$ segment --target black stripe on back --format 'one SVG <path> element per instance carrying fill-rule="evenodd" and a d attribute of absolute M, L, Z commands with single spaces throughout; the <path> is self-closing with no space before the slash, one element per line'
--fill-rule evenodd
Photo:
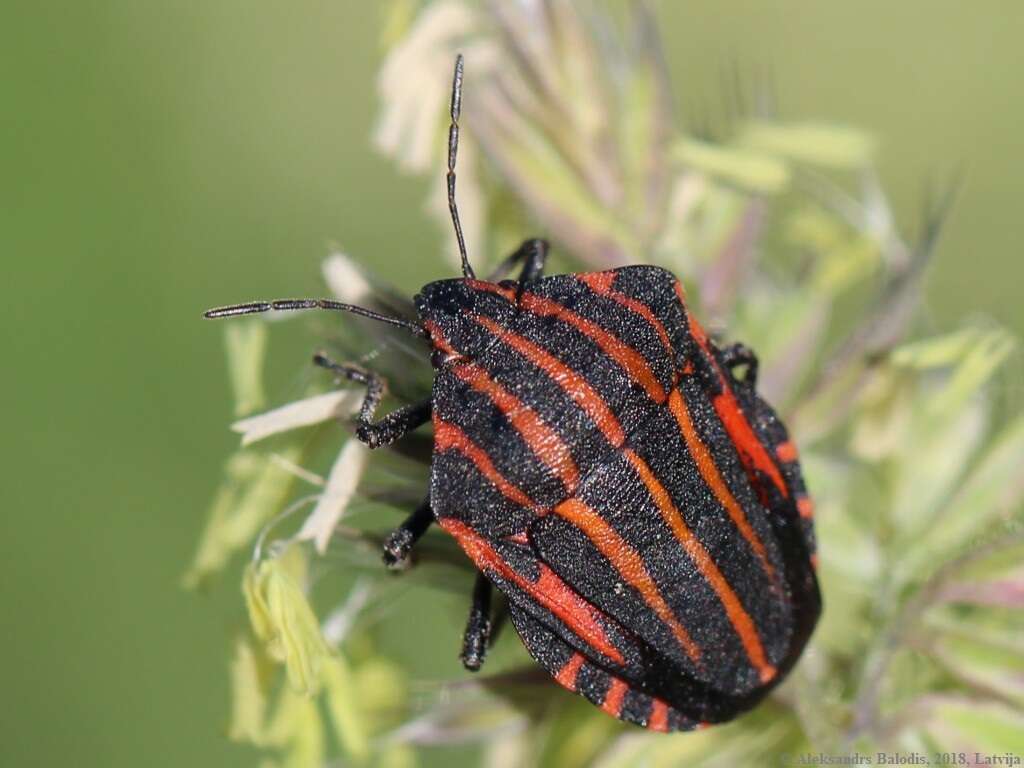
<path fill-rule="evenodd" d="M 457 450 L 451 449 L 433 454 L 432 474 L 443 484 L 443 490 L 433 496 L 433 510 L 438 517 L 452 517 L 461 521 L 489 540 L 496 541 L 525 531 L 535 515 L 532 511 L 513 502 L 504 495 L 479 471 L 474 463 Z"/>
<path fill-rule="evenodd" d="M 726 690 L 746 690 L 760 682 L 716 595 L 666 525 L 639 477 L 625 458 L 618 454 L 615 459 L 592 473 L 577 496 L 597 512 L 642 556 L 646 569 L 676 617 L 702 651 L 701 668 L 697 670 L 669 626 L 662 621 L 640 595 L 576 526 L 552 514 L 532 523 L 529 536 L 545 562 L 590 601 L 635 632 L 670 663 L 696 679 Z"/>
<path fill-rule="evenodd" d="M 765 551 L 767 561 L 776 575 L 776 581 L 770 581 L 761 561 L 704 480 L 687 448 L 675 418 L 667 412 L 649 425 L 646 439 L 638 440 L 636 448 L 668 491 L 691 531 L 699 538 L 754 622 L 769 660 L 776 665 L 784 657 L 788 644 L 792 618 L 784 586 L 785 564 L 765 508 L 760 504 L 735 451 L 714 409 L 694 377 L 683 377 L 680 389 L 696 431 Z"/>
<path fill-rule="evenodd" d="M 576 690 L 598 707 L 603 702 L 613 675 L 630 685 L 624 698 L 620 718 L 628 722 L 643 726 L 647 725 L 653 703 L 649 695 L 634 687 L 626 678 L 612 670 L 600 670 L 594 663 L 594 657 L 584 653 L 585 660 L 577 673 Z M 553 678 L 576 653 L 563 639 L 517 605 L 510 605 L 510 618 L 516 630 L 530 654 Z M 670 730 L 690 730 L 696 726 L 696 721 L 669 706 L 668 719 Z"/>
<path fill-rule="evenodd" d="M 624 267 L 616 270 L 614 289 L 646 305 L 662 323 L 669 337 L 676 359 L 677 368 L 682 366 L 686 357 L 692 354 L 693 340 L 690 334 L 686 311 L 675 292 L 676 277 L 668 271 L 658 267 L 639 265 Z"/>
<path fill-rule="evenodd" d="M 504 477 L 524 491 L 535 502 L 542 505 L 550 505 L 565 497 L 566 491 L 560 480 L 542 464 L 503 413 L 495 406 L 487 395 L 476 391 L 449 370 L 438 371 L 434 384 L 433 407 L 437 417 L 458 427 L 478 446 L 487 453 L 495 467 Z M 437 516 L 457 514 L 460 508 L 470 502 L 449 489 L 448 480 L 436 462 L 431 472 L 432 502 Z"/>
<path fill-rule="evenodd" d="M 666 350 L 660 337 L 653 327 L 639 315 L 610 298 L 597 294 L 573 275 L 562 275 L 549 278 L 529 288 L 530 293 L 553 301 L 598 326 L 641 355 L 647 362 L 663 387 L 669 389 L 673 381 L 676 367 L 670 352 Z M 662 320 L 667 323 L 679 320 L 669 316 Z"/>

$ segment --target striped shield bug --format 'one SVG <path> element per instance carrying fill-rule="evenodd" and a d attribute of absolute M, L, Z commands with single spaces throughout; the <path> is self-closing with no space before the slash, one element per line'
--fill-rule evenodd
<path fill-rule="evenodd" d="M 415 298 L 418 319 L 396 317 L 328 299 L 299 299 L 241 304 L 209 310 L 206 317 L 217 318 L 275 310 L 322 309 L 350 312 L 400 327 L 425 341 L 435 373 L 431 397 L 374 419 L 384 384 L 375 374 L 316 355 L 315 363 L 367 388 L 355 426 L 358 438 L 376 449 L 432 421 L 434 437 L 429 494 L 386 540 L 384 558 L 391 566 L 405 561 L 416 542 L 434 522 L 455 538 L 478 570 L 460 658 L 469 670 L 481 667 L 492 630 L 491 593 L 495 587 L 507 597 L 510 619 L 530 654 L 561 684 L 617 718 L 658 731 L 684 730 L 728 720 L 753 706 L 784 678 L 801 654 L 820 613 L 812 516 L 795 449 L 782 423 L 756 390 L 757 358 L 741 344 L 720 349 L 689 312 L 681 284 L 670 272 L 653 266 L 633 266 L 593 273 L 543 276 L 548 243 L 533 238 L 504 260 L 492 279 L 478 280 L 468 259 L 454 194 L 463 67 L 461 55 L 455 65 L 448 146 L 447 196 L 462 265 L 462 277 L 430 282 Z M 517 280 L 500 279 L 517 268 Z"/>

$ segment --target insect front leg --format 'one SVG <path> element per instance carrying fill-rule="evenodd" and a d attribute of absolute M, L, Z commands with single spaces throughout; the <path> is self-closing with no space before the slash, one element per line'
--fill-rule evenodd
<path fill-rule="evenodd" d="M 428 495 L 401 525 L 389 534 L 383 546 L 383 557 L 385 564 L 389 567 L 397 569 L 404 567 L 407 563 L 412 548 L 435 520 L 430 504 Z"/>
<path fill-rule="evenodd" d="M 464 635 L 460 658 L 466 670 L 477 671 L 481 666 L 485 657 L 492 630 L 491 607 L 492 584 L 482 573 L 478 573 L 475 581 L 472 598 L 472 603 Z"/>
<path fill-rule="evenodd" d="M 315 364 L 332 371 L 348 380 L 364 385 L 367 389 L 357 420 L 356 434 L 359 440 L 372 449 L 388 445 L 431 420 L 432 404 L 430 399 L 404 406 L 393 411 L 378 421 L 372 421 L 375 411 L 384 393 L 384 383 L 380 376 L 357 367 L 335 363 L 325 356 L 318 353 L 312 358 Z"/>
<path fill-rule="evenodd" d="M 521 262 L 523 266 L 517 281 L 521 284 L 532 282 L 540 278 L 543 274 L 550 245 L 545 240 L 535 238 L 524 241 L 516 251 L 504 259 L 489 277 L 490 282 L 494 282 L 507 275 L 510 270 Z"/>
<path fill-rule="evenodd" d="M 756 386 L 759 361 L 754 351 L 742 343 L 735 343 L 721 350 L 721 359 L 724 366 L 729 369 L 734 375 L 736 369 L 745 365 L 746 369 L 742 382 L 751 386 Z"/>

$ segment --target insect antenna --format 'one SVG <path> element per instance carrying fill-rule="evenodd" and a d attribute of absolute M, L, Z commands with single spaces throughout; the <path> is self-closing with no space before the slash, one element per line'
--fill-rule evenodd
<path fill-rule="evenodd" d="M 430 336 L 423 327 L 413 321 L 386 315 L 361 307 L 329 299 L 304 298 L 306 299 L 287 299 L 251 302 L 210 309 L 203 313 L 205 318 L 214 319 L 274 311 L 284 311 L 314 309 L 346 312 L 402 328 L 420 337 Z"/>
<path fill-rule="evenodd" d="M 455 189 L 456 181 L 455 166 L 458 147 L 459 127 L 458 122 L 461 110 L 463 74 L 463 56 L 459 53 L 456 58 L 453 81 L 450 111 L 451 121 L 448 140 L 447 183 L 448 204 L 457 239 L 462 265 L 463 277 L 474 278 L 475 274 L 473 269 L 469 262 L 455 197 Z"/>

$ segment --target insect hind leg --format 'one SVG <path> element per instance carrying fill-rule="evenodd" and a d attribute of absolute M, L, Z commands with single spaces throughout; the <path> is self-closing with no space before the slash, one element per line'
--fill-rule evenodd
<path fill-rule="evenodd" d="M 364 385 L 367 390 L 356 421 L 357 425 L 356 434 L 359 440 L 372 449 L 391 444 L 397 440 L 430 420 L 432 411 L 432 403 L 430 399 L 404 406 L 393 411 L 377 421 L 373 420 L 374 414 L 384 394 L 384 381 L 379 375 L 351 365 L 342 365 L 331 360 L 318 352 L 313 359 L 314 364 L 332 371 L 345 379 Z"/>

